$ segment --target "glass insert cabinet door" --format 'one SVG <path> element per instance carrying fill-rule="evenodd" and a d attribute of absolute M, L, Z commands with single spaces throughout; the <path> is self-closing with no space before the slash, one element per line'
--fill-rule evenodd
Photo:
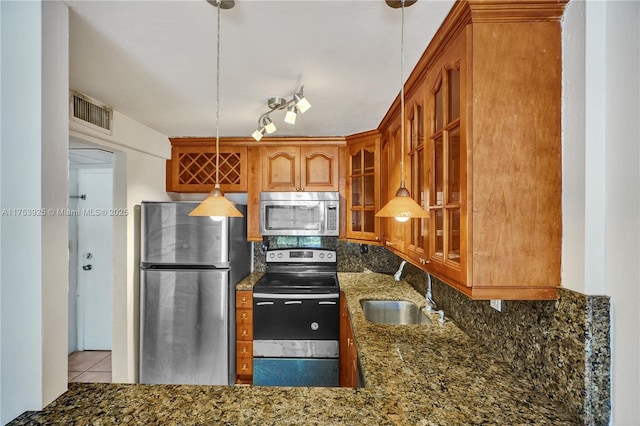
<path fill-rule="evenodd" d="M 360 144 L 350 148 L 349 165 L 349 176 L 351 191 L 349 205 L 349 214 L 350 220 L 348 232 L 352 237 L 361 238 L 366 238 L 367 235 L 374 236 L 376 231 L 376 220 L 375 216 L 376 206 L 376 171 L 375 145 L 370 146 Z"/>
<path fill-rule="evenodd" d="M 430 140 L 432 153 L 431 176 L 431 186 L 429 208 L 432 217 L 431 230 L 433 237 L 430 247 L 430 255 L 435 260 L 459 265 L 460 261 L 461 239 L 461 175 L 460 84 L 460 69 L 444 67 L 430 93 L 432 109 L 431 118 L 431 131 Z"/>

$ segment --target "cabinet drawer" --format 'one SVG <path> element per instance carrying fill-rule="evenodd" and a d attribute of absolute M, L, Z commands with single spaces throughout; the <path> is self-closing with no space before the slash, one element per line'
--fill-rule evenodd
<path fill-rule="evenodd" d="M 241 290 L 236 292 L 236 309 L 252 309 L 253 299 L 253 295 L 252 291 Z"/>
<path fill-rule="evenodd" d="M 239 340 L 248 341 L 252 341 L 253 339 L 253 325 L 251 324 L 242 324 L 238 323 L 236 326 L 236 339 Z"/>
<path fill-rule="evenodd" d="M 239 324 L 252 324 L 253 316 L 253 311 L 249 309 L 237 309 L 236 316 L 236 322 Z"/>
<path fill-rule="evenodd" d="M 252 375 L 253 371 L 253 360 L 251 357 L 247 358 L 243 357 L 237 357 L 236 368 L 236 374 L 242 376 L 248 376 Z"/>
<path fill-rule="evenodd" d="M 252 341 L 237 341 L 236 344 L 236 354 L 237 358 L 250 358 L 252 357 L 253 349 L 253 345 Z"/>

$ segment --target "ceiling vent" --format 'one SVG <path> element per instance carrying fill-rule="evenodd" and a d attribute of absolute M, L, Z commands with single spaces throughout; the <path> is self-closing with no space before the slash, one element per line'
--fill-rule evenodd
<path fill-rule="evenodd" d="M 70 97 L 70 104 L 71 120 L 79 122 L 101 132 L 111 135 L 112 131 L 113 117 L 113 109 L 87 96 L 71 90 Z"/>

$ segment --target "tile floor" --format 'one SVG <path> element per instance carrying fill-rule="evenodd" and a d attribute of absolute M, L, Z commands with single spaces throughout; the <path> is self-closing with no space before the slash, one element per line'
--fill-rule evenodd
<path fill-rule="evenodd" d="M 111 362 L 111 351 L 79 351 L 71 353 L 68 357 L 68 382 L 103 383 L 112 383 Z"/>

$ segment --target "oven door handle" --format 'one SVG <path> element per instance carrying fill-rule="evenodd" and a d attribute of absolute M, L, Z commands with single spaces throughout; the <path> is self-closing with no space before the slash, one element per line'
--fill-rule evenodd
<path fill-rule="evenodd" d="M 277 293 L 254 293 L 253 296 L 254 300 L 259 298 L 266 299 L 318 299 L 338 299 L 340 294 L 336 293 L 311 293 L 307 294 Z"/>

